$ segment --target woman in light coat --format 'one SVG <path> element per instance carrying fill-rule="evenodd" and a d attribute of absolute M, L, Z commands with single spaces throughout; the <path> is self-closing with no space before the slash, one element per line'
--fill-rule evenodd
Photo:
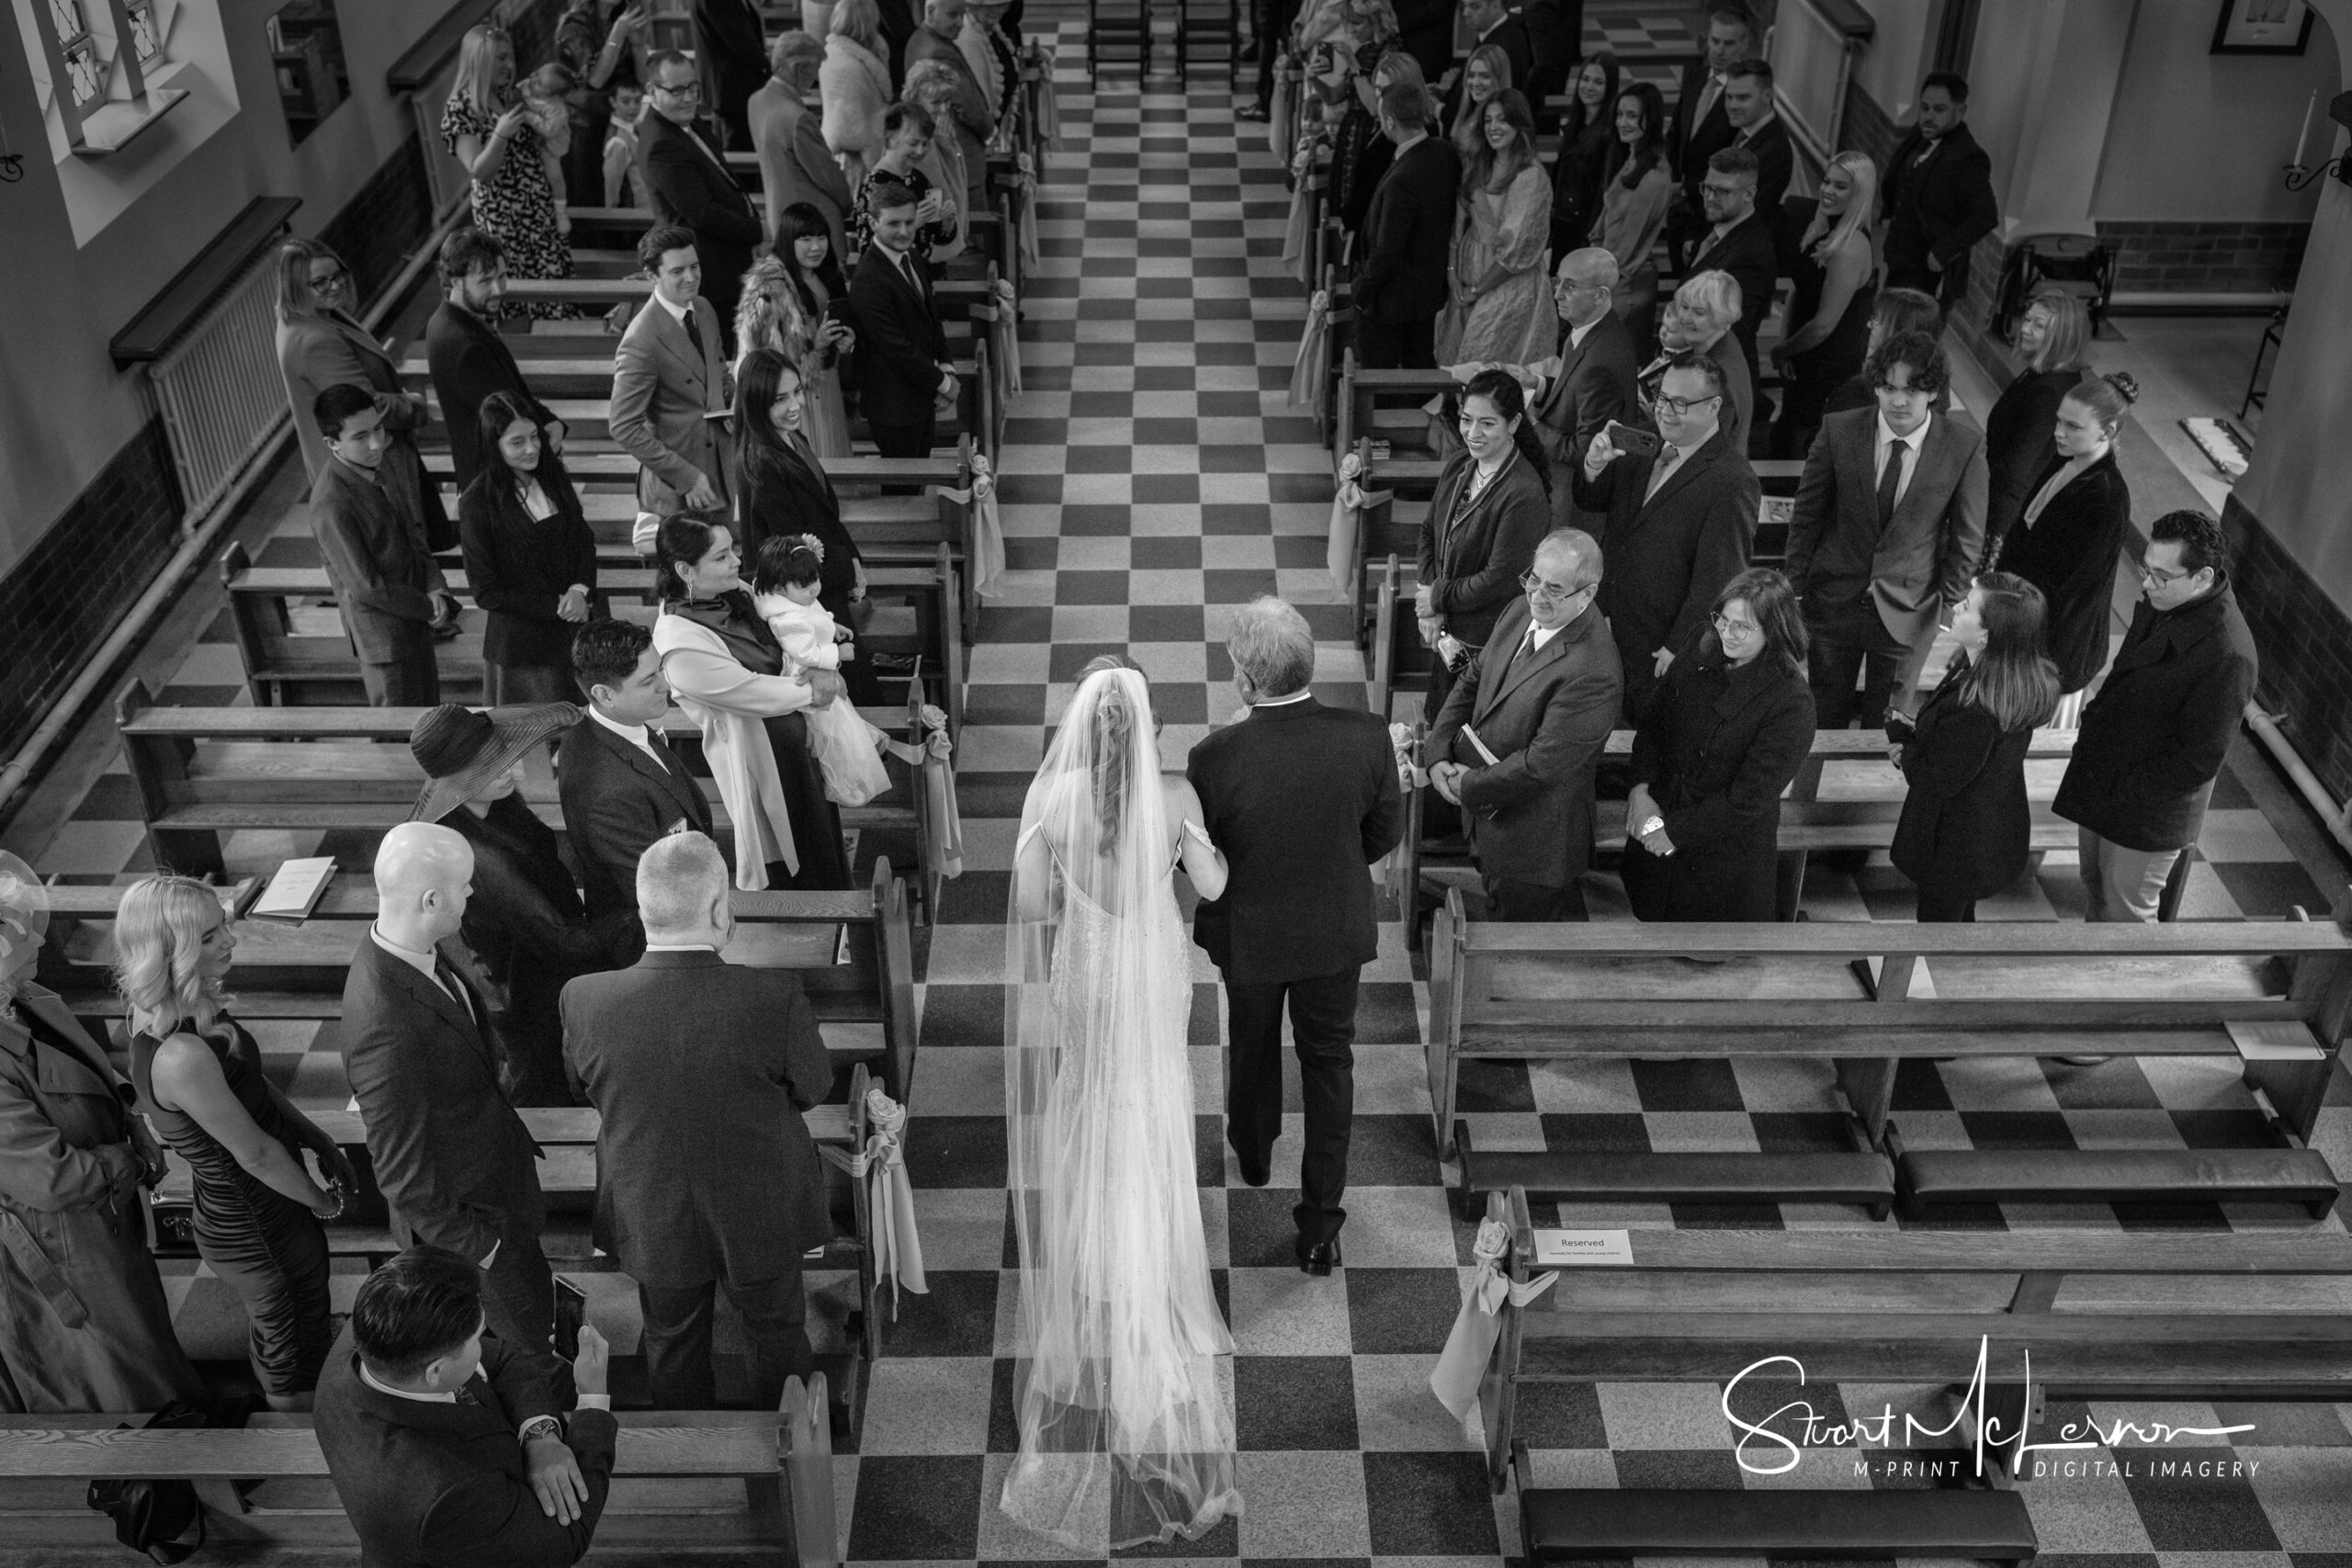
<path fill-rule="evenodd" d="M 883 115 L 894 97 L 875 0 L 842 0 L 833 9 L 820 80 L 822 132 L 827 145 L 842 161 L 851 188 L 855 191 L 886 147 Z"/>

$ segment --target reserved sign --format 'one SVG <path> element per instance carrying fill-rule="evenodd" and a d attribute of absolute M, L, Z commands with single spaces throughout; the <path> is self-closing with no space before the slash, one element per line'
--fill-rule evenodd
<path fill-rule="evenodd" d="M 1535 1230 L 1537 1267 L 1585 1266 L 1629 1267 L 1633 1265 L 1628 1230 Z"/>

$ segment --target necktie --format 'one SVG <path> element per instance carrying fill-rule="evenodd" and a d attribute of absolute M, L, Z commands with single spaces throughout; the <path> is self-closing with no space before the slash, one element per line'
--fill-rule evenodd
<path fill-rule="evenodd" d="M 479 1026 L 468 992 L 452 966 L 445 960 L 436 957 L 435 968 L 435 978 L 451 998 L 467 1016 L 469 1022 Z"/>
<path fill-rule="evenodd" d="M 698 357 L 704 356 L 706 353 L 704 341 L 698 323 L 697 313 L 690 304 L 683 319 L 684 326 Z"/>
<path fill-rule="evenodd" d="M 455 1394 L 455 1402 L 458 1406 L 479 1408 L 483 1407 L 483 1401 L 474 1393 L 470 1379 L 465 1383 L 460 1384 Z"/>
<path fill-rule="evenodd" d="M 1900 440 L 1889 442 L 1877 490 L 1877 511 L 1882 528 L 1891 524 L 1897 503 L 1904 454 L 1907 444 Z"/>
<path fill-rule="evenodd" d="M 1663 448 L 1654 466 L 1649 484 L 1645 493 L 1645 504 L 1655 496 L 1683 455 L 1679 447 L 1668 444 Z"/>
<path fill-rule="evenodd" d="M 923 286 L 914 267 L 910 251 L 899 254 L 897 259 L 899 266 L 910 286 L 920 297 L 924 295 Z"/>

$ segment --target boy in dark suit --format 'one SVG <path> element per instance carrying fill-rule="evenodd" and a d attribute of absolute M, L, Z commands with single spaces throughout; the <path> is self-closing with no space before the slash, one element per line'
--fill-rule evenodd
<path fill-rule="evenodd" d="M 1295 1253 L 1305 1273 L 1325 1277 L 1338 1265 L 1352 1107 L 1352 1044 L 1360 970 L 1378 951 L 1369 866 L 1397 843 L 1405 818 L 1394 752 L 1383 721 L 1369 713 L 1325 707 L 1309 694 L 1316 644 L 1303 615 L 1280 600 L 1263 596 L 1240 609 L 1227 647 L 1249 717 L 1212 733 L 1193 747 L 1187 766 L 1210 836 L 1227 855 L 1230 876 L 1223 897 L 1198 906 L 1193 935 L 1225 978 L 1231 1049 L 1227 1132 L 1246 1183 L 1266 1186 L 1283 1115 L 1281 1024 L 1287 1005 L 1301 1074 L 1305 1126 Z"/>
<path fill-rule="evenodd" d="M 467 1258 L 439 1247 L 416 1246 L 371 1273 L 358 1287 L 349 1322 L 327 1357 L 315 1399 L 314 1431 L 367 1564 L 468 1568 L 571 1564 L 586 1555 L 608 1495 L 616 1435 L 608 1390 L 608 1345 L 594 1327 L 582 1325 L 569 1376 L 552 1357 L 526 1355 L 488 1331 L 478 1272 Z"/>
<path fill-rule="evenodd" d="M 1409 84 L 1395 83 L 1381 95 L 1380 130 L 1396 147 L 1395 156 L 1374 192 L 1364 225 L 1364 249 L 1352 283 L 1361 364 L 1367 368 L 1430 368 L 1434 367 L 1434 324 L 1447 296 L 1447 265 L 1453 229 L 1461 163 L 1451 143 L 1427 132 L 1429 106 L 1426 93 Z"/>
<path fill-rule="evenodd" d="M 433 705 L 440 700 L 433 633 L 455 615 L 439 567 L 427 548 L 424 518 L 401 514 L 400 502 L 379 478 L 389 442 L 383 416 L 368 389 L 346 383 L 327 387 L 317 398 L 312 410 L 331 455 L 311 490 L 310 513 L 314 535 L 355 649 L 370 706 Z"/>
<path fill-rule="evenodd" d="M 462 494 L 480 472 L 478 414 L 483 401 L 494 392 L 509 392 L 528 410 L 552 448 L 560 454 L 567 426 L 531 392 L 512 352 L 494 325 L 506 286 L 503 247 L 495 238 L 471 227 L 461 227 L 444 243 L 437 261 L 446 296 L 428 321 L 425 337 L 429 369 L 448 434 L 458 491 Z"/>
<path fill-rule="evenodd" d="M 896 181 L 876 182 L 871 196 L 875 242 L 863 252 L 851 285 L 850 300 L 856 337 L 855 352 L 865 415 L 881 457 L 927 457 L 934 442 L 937 402 L 955 394 L 956 379 L 940 323 L 933 311 L 928 266 L 913 251 L 917 201 L 910 188 Z"/>

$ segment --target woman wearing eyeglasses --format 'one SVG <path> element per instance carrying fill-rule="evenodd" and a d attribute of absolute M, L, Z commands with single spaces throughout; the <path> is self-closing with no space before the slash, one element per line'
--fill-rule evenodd
<path fill-rule="evenodd" d="M 1781 794 L 1810 753 L 1815 712 L 1804 669 L 1808 637 L 1788 579 L 1771 569 L 1754 568 L 1735 575 L 1715 598 L 1707 630 L 1688 655 L 1675 659 L 1634 736 L 1623 876 L 1632 909 L 1643 920 L 1767 921 L 1778 919 L 1777 835 Z"/>
<path fill-rule="evenodd" d="M 2042 651 L 2044 597 L 2032 584 L 2008 572 L 1991 572 L 1978 578 L 1954 615 L 1951 629 L 1959 647 L 1940 683 L 1913 721 L 1889 715 L 1890 756 L 1903 771 L 1908 788 L 1891 852 L 1893 863 L 1917 885 L 1917 920 L 1923 922 L 1973 921 L 1975 902 L 2012 885 L 2024 872 L 2030 856 L 2030 818 L 2024 777 L 2025 756 L 2036 727 L 2048 720 L 2059 699 L 2059 671 Z"/>

